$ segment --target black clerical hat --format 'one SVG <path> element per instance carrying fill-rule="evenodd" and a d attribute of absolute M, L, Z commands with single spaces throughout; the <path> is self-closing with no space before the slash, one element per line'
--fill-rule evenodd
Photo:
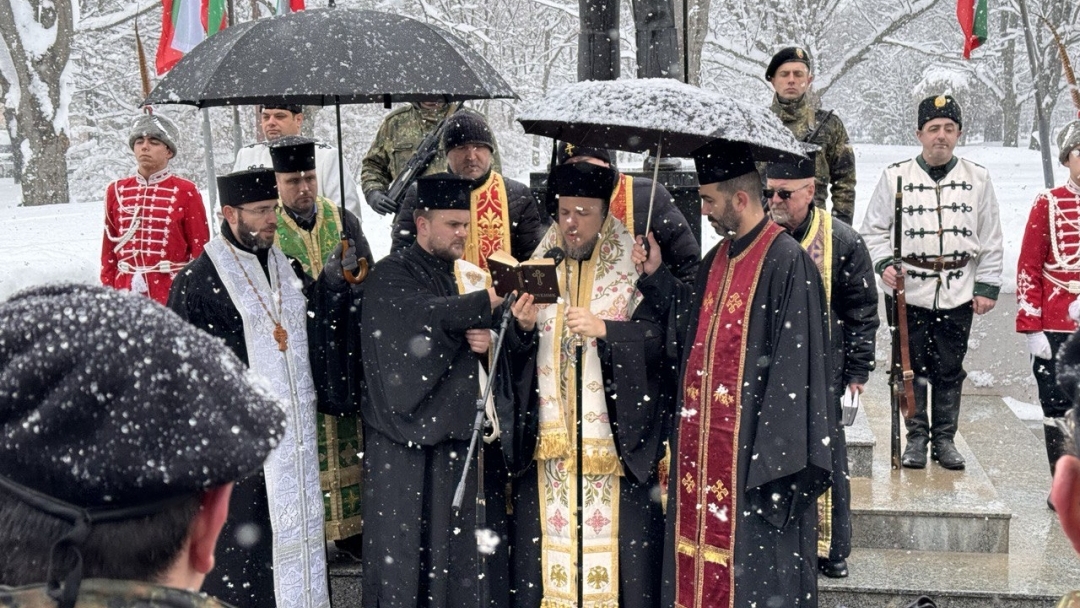
<path fill-rule="evenodd" d="M 470 210 L 473 181 L 448 173 L 443 173 L 417 178 L 417 208 L 437 210 Z"/>
<path fill-rule="evenodd" d="M 260 167 L 245 170 L 217 177 L 218 192 L 220 200 L 222 206 L 238 206 L 248 203 L 272 200 L 277 200 L 278 196 L 275 173 L 273 169 Z"/>
<path fill-rule="evenodd" d="M 147 297 L 97 286 L 68 284 L 37 287 L 18 293 L 0 307 L 0 477 L 81 509 L 134 507 L 194 493 L 240 479 L 258 468 L 283 435 L 285 419 L 279 404 L 259 378 L 219 339 L 211 337 Z M 7 486 L 0 491 L 23 498 L 18 489 Z"/>
<path fill-rule="evenodd" d="M 278 173 L 291 173 L 305 171 L 312 171 L 316 168 L 315 159 L 315 143 L 312 139 L 300 136 L 285 136 L 276 140 L 271 144 L 269 149 L 274 171 Z"/>
<path fill-rule="evenodd" d="M 577 157 L 588 157 L 595 158 L 609 164 L 611 163 L 610 153 L 606 149 L 581 146 L 569 142 L 559 141 L 557 144 L 557 164 L 565 164 L 569 159 Z"/>
<path fill-rule="evenodd" d="M 554 186 L 556 194 L 560 196 L 567 196 L 593 198 L 605 200 L 609 199 L 613 190 L 618 173 L 613 169 L 586 162 L 576 162 L 557 166 L 554 170 Z"/>
<path fill-rule="evenodd" d="M 948 118 L 956 122 L 958 129 L 962 129 L 962 114 L 961 109 L 958 103 L 951 95 L 938 95 L 929 97 L 921 101 L 918 107 L 918 129 L 921 130 L 925 123 L 936 118 Z"/>
<path fill-rule="evenodd" d="M 749 173 L 757 171 L 750 146 L 745 143 L 716 140 L 694 151 L 693 156 L 699 184 L 707 184 L 727 181 Z"/>
<path fill-rule="evenodd" d="M 766 172 L 766 177 L 770 179 L 802 179 L 815 177 L 816 173 L 816 150 L 809 150 L 805 152 L 808 158 L 796 158 L 792 160 L 784 162 L 772 162 L 767 165 Z"/>

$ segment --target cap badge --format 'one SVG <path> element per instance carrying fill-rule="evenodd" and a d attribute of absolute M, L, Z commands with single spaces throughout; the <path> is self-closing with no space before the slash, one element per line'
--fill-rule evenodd
<path fill-rule="evenodd" d="M 938 108 L 943 108 L 948 102 L 947 96 L 941 95 L 936 97 L 934 101 L 934 105 Z"/>
<path fill-rule="evenodd" d="M 575 145 L 571 143 L 567 143 L 565 146 L 565 152 L 567 156 L 573 156 L 574 154 Z"/>
<path fill-rule="evenodd" d="M 800 59 L 804 59 L 805 55 L 802 49 L 801 48 L 797 48 L 796 47 L 795 52 L 796 57 Z"/>

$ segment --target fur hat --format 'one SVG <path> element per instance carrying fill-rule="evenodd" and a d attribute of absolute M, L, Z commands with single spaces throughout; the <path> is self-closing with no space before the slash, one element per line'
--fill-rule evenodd
<path fill-rule="evenodd" d="M 112 509 L 145 505 L 237 481 L 258 469 L 284 433 L 285 415 L 265 384 L 220 340 L 206 334 L 146 297 L 98 286 L 67 284 L 33 288 L 17 294 L 0 306 L 0 477 L 49 497 L 82 508 Z"/>
<path fill-rule="evenodd" d="M 1068 165 L 1068 156 L 1072 150 L 1080 146 L 1080 120 L 1074 120 L 1063 127 L 1057 137 L 1057 142 L 1059 149 L 1059 161 L 1064 165 Z"/>
<path fill-rule="evenodd" d="M 924 125 L 931 120 L 938 118 L 947 118 L 953 120 L 957 125 L 958 129 L 962 130 L 962 115 L 961 108 L 957 101 L 950 95 L 937 95 L 928 97 L 921 101 L 918 107 L 918 129 L 921 130 Z"/>
<path fill-rule="evenodd" d="M 792 62 L 799 62 L 804 63 L 807 67 L 808 73 L 813 71 L 811 55 L 807 51 L 799 47 L 786 47 L 777 52 L 772 58 L 766 70 L 765 77 L 767 81 L 771 81 L 778 68 L 785 63 Z"/>
<path fill-rule="evenodd" d="M 129 132 L 129 149 L 133 149 L 137 139 L 141 137 L 149 137 L 159 140 L 171 150 L 174 156 L 177 154 L 177 147 L 178 131 L 176 127 L 170 120 L 159 114 L 144 113 L 138 116 L 134 122 Z"/>
<path fill-rule="evenodd" d="M 442 143 L 444 151 L 449 151 L 459 146 L 471 143 L 485 145 L 494 153 L 494 138 L 490 128 L 483 117 L 478 113 L 462 110 L 450 116 L 444 133 Z"/>

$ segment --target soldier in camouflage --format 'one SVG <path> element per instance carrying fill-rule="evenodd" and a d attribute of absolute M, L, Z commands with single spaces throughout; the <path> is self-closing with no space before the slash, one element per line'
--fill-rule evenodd
<path fill-rule="evenodd" d="M 39 287 L 17 294 L 0 307 L 0 385 L 6 387 L 0 403 L 0 606 L 6 608 L 219 608 L 227 605 L 197 592 L 214 563 L 214 549 L 227 517 L 234 483 L 259 467 L 284 434 L 285 414 L 257 377 L 219 340 L 211 340 L 162 306 L 129 292 L 72 284 Z"/>
<path fill-rule="evenodd" d="M 825 210 L 831 183 L 832 216 L 850 225 L 853 221 L 856 183 L 854 154 L 843 121 L 833 112 L 816 108 L 807 93 L 813 80 L 812 61 L 808 52 L 798 47 L 787 47 L 774 54 L 766 71 L 766 80 L 770 82 L 775 91 L 771 109 L 792 132 L 796 138 L 820 146 L 821 150 L 817 155 L 815 205 Z"/>
<path fill-rule="evenodd" d="M 361 188 L 369 205 L 381 215 L 397 212 L 399 204 L 385 195 L 389 187 L 415 153 L 425 136 L 437 127 L 440 121 L 450 114 L 457 104 L 447 104 L 442 101 L 427 101 L 412 103 L 396 108 L 385 117 L 377 132 L 370 148 L 362 162 L 361 177 Z M 445 172 L 447 168 L 445 152 L 437 145 L 435 156 L 422 175 Z M 502 171 L 496 143 L 493 164 L 495 172 Z"/>

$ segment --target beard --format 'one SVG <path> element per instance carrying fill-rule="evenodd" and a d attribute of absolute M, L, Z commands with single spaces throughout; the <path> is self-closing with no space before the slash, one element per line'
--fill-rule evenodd
<path fill-rule="evenodd" d="M 274 244 L 274 240 L 273 236 L 268 238 L 262 236 L 249 225 L 245 223 L 242 214 L 238 216 L 237 235 L 238 239 L 243 246 L 253 250 L 264 250 L 268 249 Z"/>
<path fill-rule="evenodd" d="M 574 246 L 564 243 L 567 257 L 577 261 L 588 260 L 592 255 L 599 238 L 599 233 L 591 239 L 578 245 Z"/>
<path fill-rule="evenodd" d="M 733 199 L 727 199 L 721 209 L 717 216 L 709 215 L 709 221 L 718 235 L 723 236 L 729 236 L 733 235 L 737 232 L 741 219 L 733 204 Z"/>
<path fill-rule="evenodd" d="M 431 254 L 440 259 L 447 262 L 453 262 L 459 259 L 463 256 L 464 240 L 457 242 L 451 242 L 445 246 L 437 245 L 432 245 Z"/>

